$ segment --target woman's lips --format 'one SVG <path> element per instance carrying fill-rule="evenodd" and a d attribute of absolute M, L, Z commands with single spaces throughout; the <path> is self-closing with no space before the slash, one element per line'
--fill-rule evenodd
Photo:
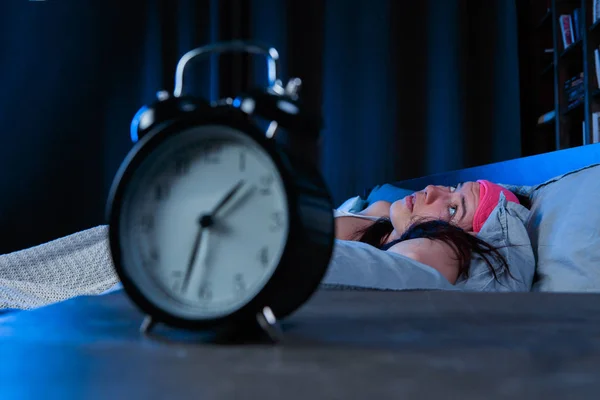
<path fill-rule="evenodd" d="M 410 195 L 405 197 L 405 204 L 411 213 L 413 211 L 414 205 L 414 199 L 413 195 Z"/>

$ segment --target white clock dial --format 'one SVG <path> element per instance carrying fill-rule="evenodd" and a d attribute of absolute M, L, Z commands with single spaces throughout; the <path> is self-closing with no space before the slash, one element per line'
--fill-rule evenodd
<path fill-rule="evenodd" d="M 183 318 L 198 319 L 217 318 L 231 313 L 247 303 L 262 289 L 277 267 L 287 241 L 289 229 L 289 212 L 284 184 L 276 166 L 266 151 L 246 135 L 229 127 L 213 125 L 197 127 L 177 134 L 163 142 L 138 168 L 125 190 L 119 231 L 122 250 L 122 263 L 131 278 L 146 297 L 164 310 Z M 204 215 L 206 226 L 202 227 L 200 221 Z"/>

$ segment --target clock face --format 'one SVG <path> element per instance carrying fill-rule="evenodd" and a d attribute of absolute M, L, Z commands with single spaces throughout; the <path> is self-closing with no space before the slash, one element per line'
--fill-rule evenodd
<path fill-rule="evenodd" d="M 164 140 L 137 168 L 124 190 L 118 232 L 121 251 L 121 265 L 142 294 L 156 306 L 173 315 L 189 319 L 211 319 L 225 316 L 239 309 L 255 297 L 265 285 L 277 267 L 287 241 L 289 229 L 289 212 L 286 194 L 282 179 L 275 164 L 267 152 L 247 135 L 227 126 L 214 125 L 195 127 Z"/>

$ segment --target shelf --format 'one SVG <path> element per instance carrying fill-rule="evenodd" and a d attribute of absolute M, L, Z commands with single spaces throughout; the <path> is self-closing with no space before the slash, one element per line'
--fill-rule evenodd
<path fill-rule="evenodd" d="M 540 74 L 542 77 L 546 75 L 547 74 L 552 72 L 554 68 L 554 63 L 552 62 L 550 62 L 547 66 L 543 68 Z"/>
<path fill-rule="evenodd" d="M 586 100 L 582 99 L 581 100 L 574 104 L 570 106 L 566 109 L 561 112 L 562 116 L 567 116 L 576 112 L 577 111 L 582 111 L 585 101 Z"/>
<path fill-rule="evenodd" d="M 544 128 L 553 127 L 555 123 L 555 118 L 552 119 L 542 123 L 538 123 L 536 124 L 536 128 L 540 129 Z"/>
<path fill-rule="evenodd" d="M 589 28 L 589 32 L 592 33 L 597 32 L 595 31 L 600 31 L 600 20 L 597 20 L 596 22 L 592 24 Z"/>
<path fill-rule="evenodd" d="M 595 80 L 594 58 L 593 49 L 600 45 L 600 20 L 591 23 L 591 1 L 573 0 L 551 0 L 552 10 L 547 10 L 546 6 L 542 7 L 541 0 L 536 0 L 530 3 L 528 10 L 523 7 L 524 20 L 528 26 L 522 27 L 524 45 L 521 49 L 522 58 L 520 69 L 527 72 L 527 78 L 534 78 L 521 81 L 523 93 L 527 92 L 527 106 L 523 106 L 526 116 L 527 127 L 522 128 L 535 133 L 538 137 L 524 138 L 522 142 L 524 151 L 530 151 L 535 154 L 541 149 L 556 150 L 558 140 L 562 146 L 575 143 L 575 138 L 582 137 L 582 122 L 590 117 L 586 114 L 600 107 L 600 88 L 594 84 Z M 559 15 L 572 15 L 573 28 L 575 29 L 574 12 L 579 9 L 580 34 L 570 46 L 564 49 Z M 584 94 L 581 86 L 576 88 L 570 84 L 566 90 L 564 85 L 570 79 L 580 75 L 583 71 L 590 75 L 584 80 L 588 86 L 585 90 L 585 97 L 568 106 L 568 98 L 573 99 Z M 554 106 L 558 105 L 553 116 L 548 113 L 541 115 L 534 115 Z M 588 7 L 584 22 L 581 7 Z M 531 44 L 525 40 L 525 35 L 533 37 Z M 553 52 L 545 53 L 556 44 Z"/>
<path fill-rule="evenodd" d="M 538 121 L 536 125 L 539 129 L 540 128 L 551 126 L 555 124 L 556 120 L 556 116 L 554 110 L 545 113 L 538 117 Z"/>
<path fill-rule="evenodd" d="M 536 29 L 542 29 L 548 26 L 551 26 L 552 16 L 552 11 L 550 10 L 548 10 L 545 15 L 541 18 L 536 27 Z"/>
<path fill-rule="evenodd" d="M 567 58 L 572 56 L 578 52 L 582 50 L 582 43 L 583 43 L 582 39 L 579 39 L 568 47 L 560 54 L 560 58 Z"/>

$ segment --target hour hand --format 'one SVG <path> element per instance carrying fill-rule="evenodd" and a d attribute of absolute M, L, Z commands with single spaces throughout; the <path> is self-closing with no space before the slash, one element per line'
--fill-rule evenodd
<path fill-rule="evenodd" d="M 225 209 L 230 209 L 240 202 L 241 200 L 246 198 L 252 193 L 256 190 L 256 186 L 252 184 L 244 184 L 240 186 L 236 185 L 236 189 L 233 195 L 229 196 L 226 203 L 220 203 L 221 207 L 214 208 L 222 213 L 228 211 Z"/>
<path fill-rule="evenodd" d="M 214 208 L 210 214 L 213 215 L 215 214 L 231 201 L 231 200 L 238 191 L 244 186 L 245 182 L 244 180 L 240 180 L 219 202 Z"/>

